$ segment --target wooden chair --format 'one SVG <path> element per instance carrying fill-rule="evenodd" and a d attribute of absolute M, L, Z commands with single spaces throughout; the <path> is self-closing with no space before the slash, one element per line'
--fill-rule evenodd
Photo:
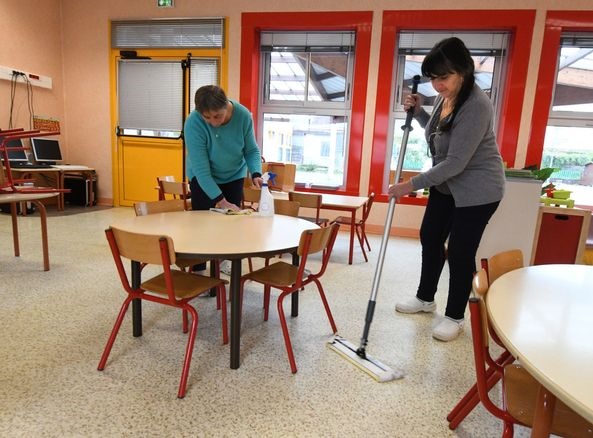
<path fill-rule="evenodd" d="M 339 227 L 336 223 L 327 227 L 303 231 L 301 235 L 299 246 L 297 252 L 300 258 L 300 262 L 298 266 L 281 261 L 269 265 L 241 277 L 240 289 L 242 298 L 245 282 L 249 280 L 264 285 L 264 320 L 268 320 L 268 313 L 271 291 L 271 287 L 279 289 L 281 292 L 277 300 L 277 308 L 289 361 L 292 373 L 296 373 L 297 369 L 283 308 L 283 301 L 285 297 L 300 290 L 305 286 L 311 283 L 315 283 L 321 298 L 333 332 L 338 332 L 320 280 L 326 270 Z M 309 256 L 319 252 L 323 253 L 320 267 L 313 272 L 306 268 Z"/>
<path fill-rule="evenodd" d="M 175 177 L 171 175 L 166 175 L 168 176 L 157 176 L 157 185 L 156 189 L 158 190 L 158 200 L 165 200 L 166 198 L 163 190 L 161 185 L 161 181 L 170 181 L 174 182 L 175 181 Z"/>
<path fill-rule="evenodd" d="M 322 202 L 322 195 L 318 194 L 302 192 L 289 191 L 289 200 L 299 202 L 301 208 L 311 208 L 315 210 L 315 217 L 298 216 L 301 218 L 318 224 L 316 225 L 324 226 L 328 224 L 329 220 L 326 218 L 321 218 L 320 213 Z"/>
<path fill-rule="evenodd" d="M 365 225 L 369 215 L 373 202 L 375 198 L 375 194 L 374 192 L 369 195 L 368 200 L 366 204 L 363 208 L 362 218 L 355 222 L 355 231 L 359 241 L 365 261 L 369 262 L 365 249 L 365 242 L 369 253 L 371 250 L 370 246 L 365 230 Z M 330 222 L 333 223 L 337 223 L 343 225 L 351 226 L 351 216 L 339 216 Z"/>
<path fill-rule="evenodd" d="M 212 288 L 216 288 L 219 295 L 220 302 L 225 303 L 226 299 L 225 281 L 220 279 L 196 275 L 170 268 L 176 261 L 176 256 L 172 239 L 167 236 L 149 235 L 125 231 L 111 227 L 105 231 L 119 276 L 127 296 L 123 303 L 99 363 L 98 370 L 102 371 L 105 367 L 111 350 L 130 303 L 135 299 L 145 300 L 183 309 L 183 332 L 188 333 L 188 322 L 187 313 L 191 314 L 192 318 L 178 393 L 178 398 L 184 398 L 198 324 L 198 315 L 196 309 L 188 302 L 198 296 L 207 292 Z M 161 265 L 163 269 L 162 273 L 143 282 L 136 289 L 132 286 L 124 267 L 122 258 L 148 264 Z M 222 335 L 224 344 L 228 343 L 226 306 L 222 306 Z"/>
<path fill-rule="evenodd" d="M 168 198 L 167 194 L 174 199 L 180 199 L 184 201 L 184 209 L 190 211 L 191 207 L 188 201 L 190 198 L 190 191 L 187 182 L 181 182 L 166 180 L 161 179 L 157 178 L 159 185 L 159 199 L 164 200 Z"/>
<path fill-rule="evenodd" d="M 137 216 L 141 216 L 158 213 L 178 211 L 184 211 L 187 203 L 182 199 L 166 199 L 160 201 L 140 202 L 134 203 L 134 209 Z M 184 258 L 182 259 L 177 259 L 175 265 L 180 269 L 186 271 L 191 270 L 191 267 L 197 265 L 210 261 L 211 265 L 211 275 L 216 278 L 220 278 L 220 265 L 219 260 L 211 260 L 200 258 Z M 220 309 L 221 303 L 217 301 L 217 307 Z"/>
<path fill-rule="evenodd" d="M 243 190 L 242 209 L 250 208 L 257 211 L 257 206 L 259 202 L 261 194 L 261 189 L 254 187 L 244 187 Z"/>
<path fill-rule="evenodd" d="M 513 270 L 524 267 L 523 252 L 518 249 L 513 249 L 498 253 L 489 258 L 485 258 L 481 260 L 482 269 L 486 272 L 488 284 L 491 283 L 502 275 Z M 450 412 L 447 417 L 450 429 L 454 430 L 477 405 L 479 400 L 477 384 L 474 384 L 465 395 Z M 499 366 L 503 366 L 508 363 L 512 363 L 515 359 L 507 349 L 499 338 L 494 330 L 489 323 L 488 330 L 491 338 L 502 348 L 502 353 L 493 361 Z M 488 382 L 488 389 L 492 388 L 501 378 L 501 374 L 497 371 L 499 367 L 490 367 L 486 370 Z M 475 293 L 480 293 L 482 289 L 474 290 Z"/>
<path fill-rule="evenodd" d="M 274 199 L 274 208 L 275 214 L 285 215 L 294 217 L 298 217 L 298 215 L 300 206 L 299 202 L 280 199 Z M 248 257 L 248 262 L 249 272 L 253 272 L 252 257 Z M 265 257 L 265 266 L 269 266 L 269 262 L 272 257 Z"/>
<path fill-rule="evenodd" d="M 469 304 L 471 315 L 471 323 L 477 384 L 479 398 L 484 407 L 493 415 L 503 420 L 504 424 L 502 437 L 512 437 L 515 424 L 532 427 L 535 410 L 535 403 L 540 385 L 519 363 L 498 363 L 492 358 L 489 348 L 489 340 L 488 321 L 485 298 L 489 287 L 486 271 L 482 269 L 474 275 L 473 286 L 476 296 L 471 298 Z M 551 429 L 551 433 L 562 436 L 579 437 L 591 436 L 593 425 L 577 414 L 563 403 L 557 399 Z M 488 368 L 495 368 L 502 378 L 502 385 L 503 391 L 502 402 L 500 406 L 494 403 L 489 397 Z"/>

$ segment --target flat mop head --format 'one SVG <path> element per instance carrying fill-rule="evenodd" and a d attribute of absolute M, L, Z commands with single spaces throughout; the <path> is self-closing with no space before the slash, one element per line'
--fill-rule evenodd
<path fill-rule="evenodd" d="M 367 355 L 363 357 L 357 353 L 357 347 L 345 339 L 335 334 L 327 343 L 328 348 L 336 352 L 376 380 L 381 383 L 390 381 L 400 379 L 404 376 L 402 372 L 393 369 L 379 361 Z"/>

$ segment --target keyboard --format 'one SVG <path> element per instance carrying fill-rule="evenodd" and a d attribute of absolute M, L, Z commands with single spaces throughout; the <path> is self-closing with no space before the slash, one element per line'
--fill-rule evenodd
<path fill-rule="evenodd" d="M 10 167 L 13 169 L 50 169 L 53 167 L 49 164 L 43 164 L 39 163 L 35 164 L 27 162 L 13 162 L 15 163 L 10 163 Z"/>

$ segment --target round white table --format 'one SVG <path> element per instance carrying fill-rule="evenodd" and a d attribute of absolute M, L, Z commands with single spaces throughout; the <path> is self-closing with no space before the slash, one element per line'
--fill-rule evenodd
<path fill-rule="evenodd" d="M 231 260 L 230 292 L 231 298 L 231 306 L 230 361 L 232 370 L 240 367 L 240 294 L 241 260 L 247 257 L 260 257 L 295 251 L 298 246 L 301 232 L 319 227 L 311 222 L 298 218 L 280 215 L 269 217 L 261 217 L 256 213 L 249 215 L 227 215 L 210 211 L 179 211 L 138 216 L 112 224 L 113 226 L 121 229 L 140 233 L 164 235 L 170 236 L 173 240 L 177 257 L 224 259 Z M 133 303 L 134 319 L 134 336 L 141 336 L 140 315 L 140 303 Z M 139 269 L 133 276 L 137 276 L 136 281 L 139 281 Z"/>
<path fill-rule="evenodd" d="M 549 418 L 543 404 L 545 397 L 556 397 L 589 421 L 593 422 L 593 266 L 579 265 L 537 265 L 511 271 L 493 282 L 487 295 L 488 313 L 494 328 L 507 348 L 518 360 L 543 386 L 538 397 L 538 405 L 532 436 L 536 436 Z M 542 436 L 547 436 L 544 429 Z"/>

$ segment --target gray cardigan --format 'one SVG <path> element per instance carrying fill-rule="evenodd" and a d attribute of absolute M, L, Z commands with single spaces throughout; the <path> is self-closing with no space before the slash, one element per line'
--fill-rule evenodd
<path fill-rule="evenodd" d="M 457 114 L 449 132 L 435 132 L 433 136 L 435 154 L 433 158 L 433 167 L 411 179 L 414 190 L 440 185 L 446 183 L 454 199 L 456 207 L 463 207 L 487 204 L 501 200 L 504 193 L 505 178 L 502 159 L 498 149 L 493 128 L 493 109 L 490 98 L 475 84 L 472 92 Z M 416 117 L 422 127 L 431 126 L 433 117 L 438 117 L 443 100 L 439 95 L 436 100 L 433 113 L 429 116 L 423 108 Z M 427 128 L 425 132 L 427 143 L 431 134 Z"/>

